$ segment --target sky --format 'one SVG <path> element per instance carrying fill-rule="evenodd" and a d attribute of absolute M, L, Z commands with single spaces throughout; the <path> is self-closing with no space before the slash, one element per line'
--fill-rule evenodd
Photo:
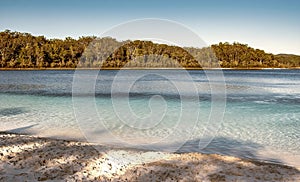
<path fill-rule="evenodd" d="M 203 1 L 199 0 L 112 0 L 18 0 L 0 0 L 0 31 L 7 29 L 14 31 L 27 32 L 37 35 L 43 35 L 49 38 L 60 38 L 71 37 L 75 38 L 92 35 L 99 36 L 112 27 L 122 23 L 137 19 L 150 18 L 157 18 L 171 20 L 187 26 L 209 45 L 221 42 L 238 42 L 246 44 L 252 47 L 261 49 L 274 54 L 284 53 L 300 55 L 300 1 L 296 0 L 210 0 Z"/>

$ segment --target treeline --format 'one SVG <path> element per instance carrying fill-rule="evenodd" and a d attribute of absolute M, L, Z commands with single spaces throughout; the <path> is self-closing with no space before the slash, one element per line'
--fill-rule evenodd
<path fill-rule="evenodd" d="M 277 55 L 266 53 L 262 50 L 252 48 L 245 44 L 235 43 L 231 44 L 227 43 L 221 43 L 204 48 L 193 48 L 189 47 L 181 48 L 182 47 L 154 43 L 150 41 L 125 41 L 121 42 L 109 37 L 98 39 L 95 37 L 82 37 L 75 39 L 68 37 L 63 40 L 59 39 L 47 39 L 43 36 L 33 36 L 28 33 L 12 32 L 7 30 L 0 33 L 0 68 L 74 68 L 78 67 L 85 68 L 116 68 L 129 67 L 133 68 L 146 67 L 151 67 L 156 68 L 161 67 L 174 68 L 178 67 L 193 68 L 213 68 L 217 67 L 230 68 L 259 68 L 270 67 L 287 68 L 300 67 L 300 56 L 283 54 Z"/>
<path fill-rule="evenodd" d="M 275 55 L 275 59 L 280 61 L 279 62 L 280 64 L 285 66 L 286 67 L 290 68 L 291 67 L 300 67 L 300 56 L 296 55 L 288 54 L 277 54 L 279 55 Z"/>
<path fill-rule="evenodd" d="M 95 37 L 82 37 L 77 40 L 73 39 L 69 37 L 64 40 L 56 39 L 47 39 L 43 36 L 33 36 L 28 33 L 12 32 L 8 30 L 0 33 L 0 68 L 63 68 L 61 67 L 70 68 L 74 68 L 77 66 L 79 58 L 80 58 L 84 50 Z"/>
<path fill-rule="evenodd" d="M 164 44 L 157 44 L 150 41 L 139 41 L 141 40 L 119 42 L 114 39 L 110 38 L 103 38 L 92 41 L 85 51 L 80 60 L 79 67 L 97 67 L 101 66 L 105 68 L 119 68 L 123 67 L 138 68 L 144 67 L 157 68 L 163 67 L 172 68 L 180 67 L 197 68 L 201 68 L 201 66 L 191 54 L 187 50 L 177 46 L 172 46 Z"/>

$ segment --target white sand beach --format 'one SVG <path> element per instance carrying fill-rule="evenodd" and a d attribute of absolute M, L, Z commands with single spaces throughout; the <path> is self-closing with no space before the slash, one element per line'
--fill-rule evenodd
<path fill-rule="evenodd" d="M 159 152 L 124 149 L 120 149 L 102 146 L 95 146 L 90 143 L 42 138 L 33 136 L 7 133 L 0 133 L 0 181 L 85 181 L 300 181 L 300 171 L 295 168 L 282 165 L 259 162 L 241 159 L 234 157 L 211 154 L 188 153 L 184 154 L 175 154 Z"/>

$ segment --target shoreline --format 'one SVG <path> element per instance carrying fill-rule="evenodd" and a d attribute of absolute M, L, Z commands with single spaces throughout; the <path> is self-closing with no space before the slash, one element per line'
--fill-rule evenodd
<path fill-rule="evenodd" d="M 66 140 L 56 139 L 20 134 L 4 132 L 0 132 L 0 179 L 5 181 L 22 179 L 35 180 L 89 180 L 104 181 L 109 180 L 132 181 L 167 180 L 178 180 L 215 181 L 254 180 L 263 181 L 267 180 L 272 181 L 295 181 L 300 180 L 300 170 L 293 167 L 282 164 L 278 164 L 215 154 L 187 153 L 170 153 L 155 151 L 148 151 L 133 149 L 118 148 L 107 146 L 94 145 L 90 143 L 71 140 Z"/>
<path fill-rule="evenodd" d="M 243 68 L 147 68 L 139 67 L 137 68 L 0 68 L 0 71 L 40 71 L 55 70 L 59 71 L 59 70 L 63 71 L 67 70 L 65 71 L 71 70 L 69 71 L 84 70 L 299 70 L 300 68 L 300 67 L 286 68 Z"/>

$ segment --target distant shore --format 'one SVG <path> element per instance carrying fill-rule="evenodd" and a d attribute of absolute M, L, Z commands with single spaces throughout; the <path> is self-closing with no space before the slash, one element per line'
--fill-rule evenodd
<path fill-rule="evenodd" d="M 147 68 L 139 67 L 137 68 L 0 68 L 0 71 L 34 71 L 53 70 L 95 70 L 296 70 L 300 69 L 300 67 L 286 68 Z"/>
<path fill-rule="evenodd" d="M 300 181 L 300 173 L 299 169 L 283 165 L 273 164 L 251 160 L 240 159 L 235 157 L 225 156 L 214 154 L 208 154 L 192 153 L 178 154 L 150 151 L 145 151 L 130 149 L 113 148 L 106 146 L 100 146 L 89 143 L 73 141 L 44 138 L 27 135 L 0 132 L 0 181 L 10 181 L 27 180 L 32 181 L 41 180 L 63 180 L 108 181 L 112 180 L 121 181 L 177 181 L 181 180 L 190 181 L 251 181 L 255 180 L 262 181 Z"/>

